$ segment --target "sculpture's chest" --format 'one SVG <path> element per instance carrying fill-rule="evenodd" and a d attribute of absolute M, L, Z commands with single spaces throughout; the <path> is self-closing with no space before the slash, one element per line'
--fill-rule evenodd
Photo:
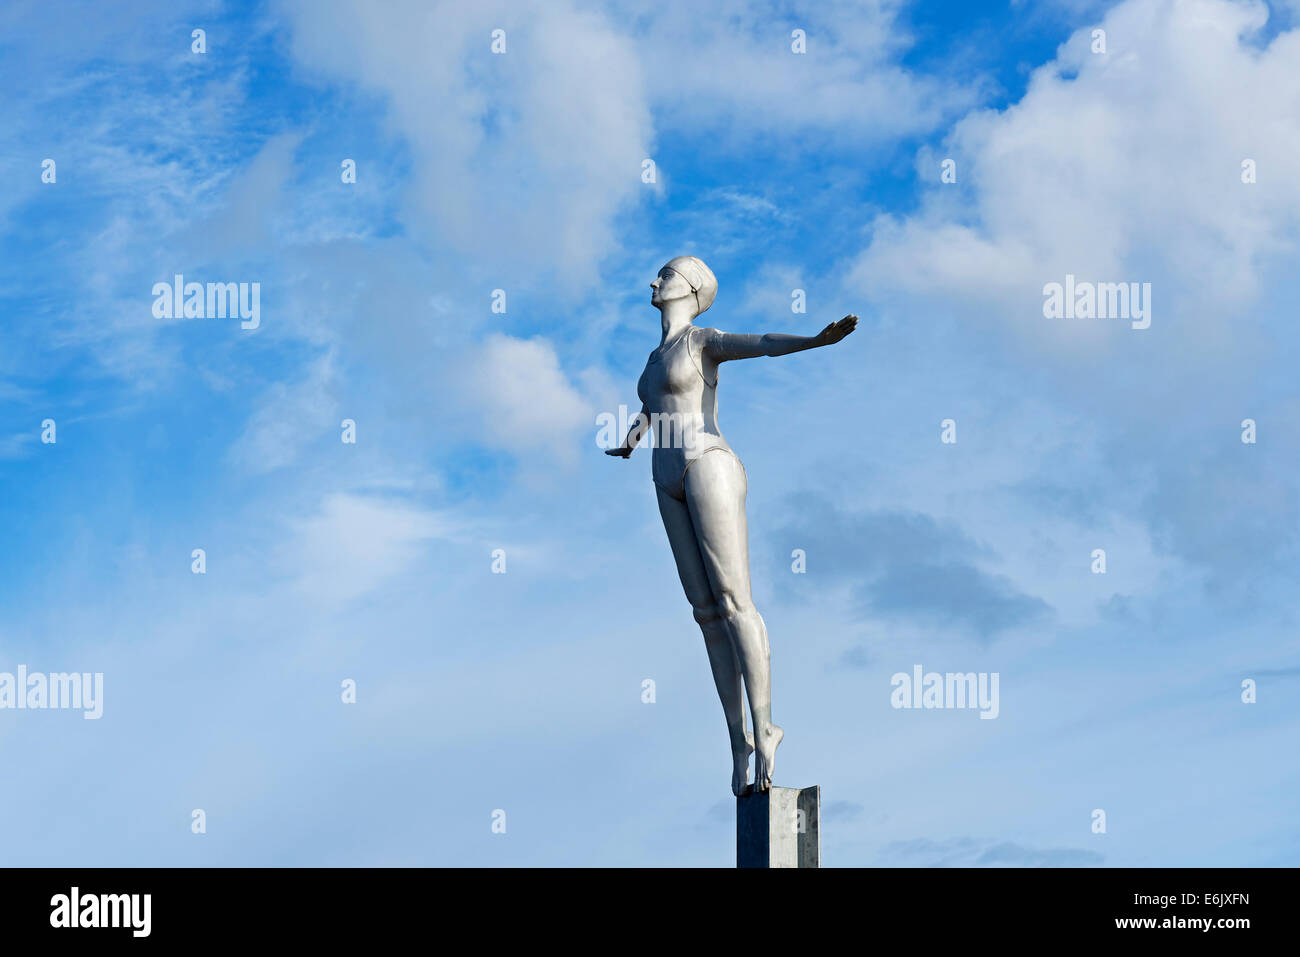
<path fill-rule="evenodd" d="M 689 347 L 688 336 L 683 336 L 666 348 L 652 353 L 638 383 L 638 397 L 648 406 L 656 406 L 663 397 L 689 394 L 701 390 L 703 382 Z"/>

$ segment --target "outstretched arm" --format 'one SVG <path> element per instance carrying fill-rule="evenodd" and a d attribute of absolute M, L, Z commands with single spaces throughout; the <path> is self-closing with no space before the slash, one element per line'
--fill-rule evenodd
<path fill-rule="evenodd" d="M 650 424 L 650 418 L 646 407 L 643 403 L 640 413 L 633 420 L 630 426 L 629 431 L 622 445 L 617 448 L 605 450 L 605 454 L 625 458 L 629 457 L 634 449 L 640 441 Z"/>
<path fill-rule="evenodd" d="M 808 337 L 771 333 L 761 335 L 751 334 L 737 334 L 714 331 L 704 343 L 704 353 L 716 362 L 763 356 L 780 356 L 836 343 L 854 331 L 858 322 L 857 315 L 849 315 L 838 321 L 831 323 L 815 336 Z"/>

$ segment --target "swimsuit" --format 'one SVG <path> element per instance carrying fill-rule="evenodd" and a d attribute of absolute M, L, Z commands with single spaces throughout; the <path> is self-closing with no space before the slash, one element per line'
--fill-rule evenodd
<path fill-rule="evenodd" d="M 655 484 L 676 500 L 684 501 L 686 471 L 703 455 L 713 450 L 725 451 L 739 462 L 717 426 L 716 380 L 710 383 L 705 377 L 693 347 L 694 326 L 688 326 L 686 330 L 651 354 L 638 384 L 638 394 L 651 418 L 654 446 L 652 462 L 652 474 Z"/>

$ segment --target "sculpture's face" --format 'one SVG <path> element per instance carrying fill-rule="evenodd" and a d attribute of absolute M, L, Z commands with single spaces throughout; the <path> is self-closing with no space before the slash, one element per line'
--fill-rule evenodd
<path fill-rule="evenodd" d="M 661 307 L 665 304 L 676 300 L 693 296 L 693 291 L 686 279 L 672 268 L 665 266 L 660 271 L 655 280 L 650 284 L 652 289 L 652 304 Z"/>

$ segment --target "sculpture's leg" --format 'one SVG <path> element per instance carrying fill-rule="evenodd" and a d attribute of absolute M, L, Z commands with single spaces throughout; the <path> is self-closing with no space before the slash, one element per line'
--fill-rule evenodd
<path fill-rule="evenodd" d="M 697 542 L 697 538 L 686 506 L 657 487 L 660 511 L 670 542 L 682 584 L 704 638 L 717 691 L 723 707 L 728 729 L 733 761 L 732 790 L 737 796 L 743 792 L 748 782 L 750 754 L 754 751 L 752 735 L 746 730 L 741 670 L 727 624 L 718 611 Z"/>
<path fill-rule="evenodd" d="M 754 731 L 756 790 L 766 790 L 771 784 L 775 754 L 784 732 L 771 722 L 770 651 L 764 622 L 753 604 L 750 587 L 745 503 L 747 480 L 739 460 L 727 451 L 713 451 L 705 453 L 690 466 L 685 477 L 686 501 L 716 605 L 732 636 L 750 704 Z"/>

